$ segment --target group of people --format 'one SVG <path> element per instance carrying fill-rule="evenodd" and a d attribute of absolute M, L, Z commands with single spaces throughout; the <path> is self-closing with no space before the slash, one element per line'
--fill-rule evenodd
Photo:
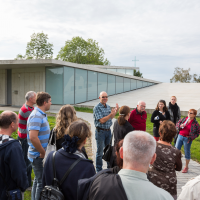
<path fill-rule="evenodd" d="M 51 96 L 45 92 L 39 92 L 29 91 L 25 97 L 26 101 L 20 110 L 18 116 L 13 112 L 9 111 L 4 111 L 0 116 L 0 199 L 9 199 L 6 195 L 7 191 L 18 188 L 23 192 L 28 188 L 31 188 L 31 200 L 39 200 L 43 188 L 47 185 L 52 185 L 54 177 L 53 168 L 53 159 L 55 163 L 56 176 L 60 183 L 66 171 L 74 165 L 73 169 L 59 187 L 66 199 L 77 199 L 78 180 L 83 179 L 88 179 L 95 176 L 96 172 L 99 173 L 93 182 L 89 191 L 88 199 L 92 200 L 105 199 L 150 199 L 170 200 L 177 199 L 176 178 L 176 172 L 182 169 L 181 155 L 180 148 L 184 145 L 186 165 L 182 172 L 187 173 L 190 156 L 190 149 L 192 141 L 200 134 L 200 127 L 195 118 L 197 113 L 195 109 L 190 109 L 186 118 L 181 119 L 180 109 L 176 103 L 176 97 L 172 96 L 168 107 L 164 100 L 160 100 L 157 105 L 156 110 L 152 113 L 151 122 L 154 123 L 153 130 L 154 138 L 146 130 L 146 126 L 147 114 L 145 110 L 146 106 L 145 102 L 139 101 L 137 107 L 132 112 L 128 106 L 117 106 L 111 109 L 107 103 L 108 97 L 107 92 L 101 92 L 99 96 L 100 102 L 94 107 L 93 111 L 94 123 L 96 128 L 95 137 L 97 146 L 96 159 L 96 171 L 92 161 L 88 157 L 84 147 L 88 137 L 91 137 L 91 131 L 87 124 L 83 121 L 78 119 L 74 107 L 70 105 L 63 105 L 57 114 L 55 127 L 51 130 L 45 112 L 49 110 L 51 105 Z M 112 120 L 119 110 L 119 116 L 113 125 L 114 145 L 110 162 L 106 162 L 110 172 L 109 174 L 102 170 L 102 159 L 104 147 L 110 143 L 111 139 L 111 132 Z M 56 152 L 49 152 L 44 164 L 43 162 L 48 144 L 56 146 Z M 11 136 L 18 128 L 18 140 L 14 140 Z M 32 168 L 35 176 L 32 186 L 31 185 L 31 176 Z M 172 140 L 177 137 L 176 145 L 172 147 Z"/>

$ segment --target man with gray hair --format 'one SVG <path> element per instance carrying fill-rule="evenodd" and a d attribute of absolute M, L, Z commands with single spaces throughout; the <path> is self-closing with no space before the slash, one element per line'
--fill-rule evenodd
<path fill-rule="evenodd" d="M 31 187 L 31 177 L 32 167 L 30 162 L 27 156 L 28 149 L 27 134 L 27 121 L 29 116 L 34 109 L 33 105 L 36 103 L 36 94 L 34 91 L 30 91 L 26 93 L 25 98 L 26 102 L 25 103 L 21 108 L 19 111 L 18 118 L 19 116 L 18 134 L 18 138 L 22 146 L 23 154 L 24 158 L 27 168 L 27 174 L 29 183 L 29 187 Z"/>
<path fill-rule="evenodd" d="M 93 199 L 98 200 L 98 199 L 111 200 L 133 200 L 131 199 L 140 200 L 173 200 L 173 197 L 166 191 L 156 186 L 148 180 L 146 174 L 151 163 L 152 165 L 156 158 L 156 142 L 154 138 L 148 133 L 143 131 L 132 131 L 125 136 L 124 140 L 123 145 L 119 150 L 120 156 L 123 160 L 123 168 L 119 171 L 118 175 L 105 173 L 99 176 L 94 181 L 90 190 L 89 199 Z"/>
<path fill-rule="evenodd" d="M 136 109 L 132 110 L 129 118 L 128 122 L 133 126 L 134 130 L 146 131 L 146 124 L 147 114 L 145 110 L 146 106 L 146 103 L 143 101 L 139 101 L 137 105 Z"/>

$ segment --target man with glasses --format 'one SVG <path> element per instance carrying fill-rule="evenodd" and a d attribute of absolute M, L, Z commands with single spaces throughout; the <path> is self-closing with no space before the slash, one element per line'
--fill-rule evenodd
<path fill-rule="evenodd" d="M 102 162 L 103 148 L 107 145 L 109 144 L 111 137 L 111 132 L 110 128 L 112 124 L 112 120 L 116 114 L 119 108 L 118 104 L 116 104 L 116 107 L 111 110 L 110 106 L 106 104 L 108 100 L 108 96 L 106 92 L 102 91 L 99 96 L 100 102 L 100 103 L 95 106 L 93 110 L 93 114 L 94 122 L 96 129 L 95 133 L 95 137 L 97 145 L 96 160 L 96 171 L 98 172 L 102 170 Z"/>
<path fill-rule="evenodd" d="M 147 114 L 145 110 L 146 106 L 146 103 L 143 101 L 139 101 L 137 105 L 136 109 L 135 109 L 132 111 L 131 112 L 129 120 L 128 120 L 131 125 L 133 126 L 134 130 L 146 131 L 146 124 Z"/>

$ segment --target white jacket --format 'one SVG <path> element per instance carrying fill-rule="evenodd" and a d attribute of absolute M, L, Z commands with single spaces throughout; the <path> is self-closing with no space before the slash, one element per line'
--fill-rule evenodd
<path fill-rule="evenodd" d="M 200 175 L 188 181 L 182 188 L 181 194 L 179 196 L 177 200 L 200 200 Z"/>

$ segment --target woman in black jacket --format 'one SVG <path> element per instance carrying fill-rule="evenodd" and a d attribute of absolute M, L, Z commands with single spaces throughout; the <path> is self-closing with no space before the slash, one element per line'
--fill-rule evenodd
<path fill-rule="evenodd" d="M 160 136 L 159 135 L 158 131 L 160 126 L 164 120 L 170 120 L 170 113 L 169 113 L 167 108 L 166 106 L 166 102 L 164 100 L 160 100 L 158 103 L 156 108 L 152 115 L 151 120 L 152 123 L 154 123 L 153 128 L 153 134 L 156 141 L 158 141 Z"/>
<path fill-rule="evenodd" d="M 125 136 L 130 132 L 134 130 L 134 129 L 130 123 L 129 124 L 128 120 L 130 116 L 130 108 L 127 106 L 121 106 L 119 110 L 119 114 L 118 121 L 117 119 L 114 123 L 113 129 L 114 139 L 114 148 L 112 154 L 112 156 L 110 162 L 110 166 L 112 167 L 117 166 L 116 159 L 116 153 L 115 155 L 116 149 L 116 145 L 120 140 L 124 139 Z"/>

